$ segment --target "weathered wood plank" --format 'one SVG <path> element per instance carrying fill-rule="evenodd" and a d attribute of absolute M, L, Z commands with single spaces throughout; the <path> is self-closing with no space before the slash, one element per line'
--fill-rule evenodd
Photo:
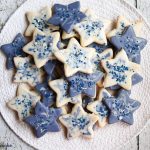
<path fill-rule="evenodd" d="M 150 150 L 150 122 L 147 126 L 142 132 L 139 136 L 139 150 Z"/>
<path fill-rule="evenodd" d="M 149 22 L 150 20 L 150 1 L 148 0 L 137 0 L 137 7 L 148 20 Z"/>
<path fill-rule="evenodd" d="M 136 0 L 125 0 L 127 1 L 131 4 L 136 7 Z"/>
<path fill-rule="evenodd" d="M 120 150 L 138 150 L 137 139 L 138 138 L 133 138 L 135 139 L 132 139 L 129 143 L 125 145 L 125 147 Z"/>
<path fill-rule="evenodd" d="M 0 0 L 0 28 L 1 30 L 6 21 L 9 17 L 22 3 L 26 1 L 27 0 Z"/>
<path fill-rule="evenodd" d="M 141 150 L 149 150 L 150 148 L 150 122 L 148 125 L 139 136 L 139 145 L 138 149 Z M 148 0 L 137 0 L 137 7 L 148 20 L 149 22 L 150 20 L 150 8 L 149 10 L 150 6 L 150 1 Z"/>
<path fill-rule="evenodd" d="M 4 150 L 8 149 L 11 150 L 21 150 L 21 149 L 34 150 L 26 144 L 13 133 L 6 124 L 3 120 L 0 114 L 0 150 Z"/>

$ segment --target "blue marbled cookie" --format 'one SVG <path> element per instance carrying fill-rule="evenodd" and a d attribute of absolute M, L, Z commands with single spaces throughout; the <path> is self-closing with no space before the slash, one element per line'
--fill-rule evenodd
<path fill-rule="evenodd" d="M 27 41 L 25 37 L 20 33 L 18 33 L 12 42 L 13 43 L 6 44 L 1 46 L 2 53 L 3 52 L 6 56 L 7 60 L 6 63 L 6 67 L 7 69 L 11 69 L 15 68 L 14 62 L 13 59 L 14 57 L 19 56 L 23 57 L 27 55 L 23 52 L 22 48 L 26 45 L 24 44 L 27 44 Z"/>
<path fill-rule="evenodd" d="M 132 125 L 134 122 L 133 115 L 134 111 L 138 109 L 140 107 L 141 103 L 137 101 L 132 99 L 129 97 L 130 93 L 129 91 L 125 90 L 120 90 L 117 96 L 115 97 L 110 97 L 106 98 L 103 100 L 105 104 L 106 104 L 110 111 L 109 119 L 108 120 L 109 124 L 111 124 L 115 123 L 119 121 L 122 121 L 128 124 Z"/>
<path fill-rule="evenodd" d="M 58 109 L 50 108 L 46 107 L 43 103 L 39 102 L 38 102 L 35 107 L 35 115 L 30 116 L 25 119 L 25 122 L 31 126 L 35 128 L 36 134 L 37 137 L 39 138 L 48 132 L 56 132 L 60 131 L 60 128 L 57 122 L 57 119 L 62 113 L 61 109 L 57 108 Z"/>
<path fill-rule="evenodd" d="M 129 58 L 129 60 L 130 60 L 136 63 L 140 63 L 141 59 L 140 52 L 143 48 L 144 50 L 145 45 L 147 44 L 147 40 L 139 37 L 136 37 L 136 35 L 132 26 L 128 26 L 125 30 L 123 34 L 124 35 L 113 36 L 110 40 L 110 41 L 114 46 L 117 50 L 121 50 L 123 48 L 127 54 Z"/>
<path fill-rule="evenodd" d="M 49 24 L 52 24 L 57 26 L 60 25 L 63 30 L 68 33 L 70 33 L 72 30 L 75 24 L 76 24 L 83 20 L 86 16 L 85 14 L 80 11 L 80 2 L 78 1 L 73 3 L 72 3 L 68 5 L 55 4 L 53 8 L 53 15 L 48 21 Z"/>
<path fill-rule="evenodd" d="M 103 76 L 102 75 L 102 74 L 98 72 L 91 74 L 87 74 L 79 72 L 77 73 L 76 74 L 72 76 L 67 78 L 67 79 L 69 82 L 69 93 L 71 97 L 73 97 L 80 94 L 84 94 L 90 97 L 95 97 L 96 95 L 96 83 L 101 80 Z"/>

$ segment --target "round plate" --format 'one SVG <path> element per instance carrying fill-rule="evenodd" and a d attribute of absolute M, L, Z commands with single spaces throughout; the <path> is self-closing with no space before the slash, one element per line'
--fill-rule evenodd
<path fill-rule="evenodd" d="M 39 149 L 62 150 L 70 149 L 74 150 L 79 149 L 85 150 L 92 149 L 98 150 L 103 149 L 118 149 L 132 138 L 138 134 L 143 128 L 148 120 L 150 115 L 150 102 L 149 98 L 150 96 L 149 92 L 150 86 L 150 72 L 149 57 L 150 42 L 149 42 L 146 47 L 142 52 L 142 64 L 141 62 L 142 69 L 142 73 L 144 80 L 143 82 L 137 85 L 132 88 L 132 93 L 131 97 L 140 101 L 142 104 L 139 110 L 136 111 L 134 115 L 135 120 L 134 125 L 130 126 L 126 124 L 122 123 L 117 123 L 112 125 L 108 125 L 102 129 L 98 128 L 95 129 L 95 137 L 91 140 L 87 140 L 82 138 L 78 138 L 68 141 L 65 137 L 64 130 L 58 133 L 48 133 L 40 139 L 35 138 L 31 129 L 24 123 L 18 121 L 17 115 L 6 106 L 6 102 L 10 100 L 15 96 L 17 84 L 12 83 L 13 72 L 5 69 L 5 64 L 6 60 L 3 54 L 0 52 L 0 90 L 1 88 L 0 97 L 0 110 L 3 117 L 12 130 L 23 140 L 27 143 L 35 148 Z M 110 0 L 106 1 L 102 0 L 93 0 L 91 4 L 91 0 L 82 0 L 81 3 L 82 8 L 91 8 L 95 13 L 98 17 L 102 17 L 110 20 L 115 19 L 120 15 L 126 16 L 129 20 L 133 21 L 139 19 L 144 20 L 144 25 L 142 29 L 142 37 L 150 41 L 150 33 L 150 28 L 143 17 L 132 7 L 128 4 L 122 0 Z M 0 35 L 0 45 L 11 42 L 17 33 L 19 32 L 23 33 L 27 26 L 27 22 L 25 16 L 25 12 L 33 10 L 38 10 L 47 5 L 51 6 L 53 2 L 54 3 L 58 3 L 65 4 L 75 1 L 73 0 L 55 0 L 51 1 L 47 0 L 28 0 L 14 13 L 6 24 L 2 31 Z"/>

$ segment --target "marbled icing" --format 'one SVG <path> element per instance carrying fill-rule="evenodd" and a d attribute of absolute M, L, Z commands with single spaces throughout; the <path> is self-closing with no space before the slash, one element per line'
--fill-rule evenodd
<path fill-rule="evenodd" d="M 83 94 L 85 94 L 90 97 L 95 97 L 96 91 L 96 84 L 100 79 L 101 81 L 102 75 L 100 72 L 97 72 L 93 74 L 86 74 L 78 72 L 78 73 L 75 74 L 75 75 L 68 78 L 67 79 L 69 82 L 69 92 L 70 96 L 74 97 L 75 96 L 82 93 Z"/>
<path fill-rule="evenodd" d="M 35 110 L 35 115 L 30 116 L 25 119 L 25 122 L 33 127 L 34 127 L 36 134 L 36 135 L 38 138 L 42 136 L 48 132 L 56 132 L 60 131 L 60 128 L 56 120 L 57 120 L 57 119 L 61 114 L 62 113 L 60 109 L 49 108 L 45 106 L 45 105 L 40 102 L 39 101 L 36 105 Z"/>
<path fill-rule="evenodd" d="M 13 58 L 18 56 L 25 57 L 26 55 L 23 51 L 22 49 L 25 44 L 27 43 L 27 39 L 20 33 L 18 33 L 12 42 L 13 43 L 6 44 L 1 46 L 1 48 L 0 48 L 4 54 L 5 54 L 7 59 L 6 63 L 6 67 L 7 69 L 11 69 L 15 68 L 15 67 L 14 63 Z"/>
<path fill-rule="evenodd" d="M 79 23 L 82 20 L 86 17 L 86 15 L 80 11 L 80 2 L 78 1 L 73 3 L 72 3 L 68 5 L 55 4 L 53 8 L 54 12 L 53 16 L 48 20 L 48 23 L 51 24 L 56 25 L 60 25 L 63 30 L 68 33 L 70 33 L 72 30 L 75 24 Z"/>
<path fill-rule="evenodd" d="M 115 36 L 110 39 L 110 41 L 118 51 L 122 49 L 123 48 L 126 52 L 130 60 L 135 62 L 136 63 L 140 63 L 140 59 L 136 58 L 139 57 L 140 57 L 140 52 L 143 48 L 144 50 L 145 45 L 147 44 L 147 40 L 146 40 L 142 38 L 136 37 L 134 30 L 132 26 L 130 26 L 126 28 L 125 29 L 124 33 L 120 36 Z"/>
<path fill-rule="evenodd" d="M 130 98 L 128 93 L 129 92 L 125 90 L 121 90 L 118 95 L 117 97 L 113 97 L 107 98 L 104 99 L 105 104 L 107 105 L 110 111 L 109 122 L 110 124 L 113 123 L 120 121 L 120 120 L 125 122 L 131 125 L 133 124 L 133 112 L 139 108 L 141 104 L 137 101 Z"/>

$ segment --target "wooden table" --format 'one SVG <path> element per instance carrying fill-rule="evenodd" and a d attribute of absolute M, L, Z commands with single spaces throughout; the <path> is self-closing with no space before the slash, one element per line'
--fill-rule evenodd
<path fill-rule="evenodd" d="M 33 148 L 32 148 L 26 144 L 21 140 L 11 131 L 2 118 L 0 114 L 0 150 L 3 150 L 7 148 L 2 146 L 7 144 L 7 143 L 12 145 L 10 148 L 8 144 L 8 150 L 22 150 L 20 149 L 27 150 L 33 150 Z M 135 138 L 128 144 L 122 149 L 124 150 L 150 150 L 150 123 L 149 123 L 142 133 Z M 0 29 L 1 29 L 8 18 L 24 1 L 25 3 L 25 0 L 0 0 Z M 142 12 L 142 13 L 150 22 L 150 0 L 128 0 L 129 2 Z"/>

